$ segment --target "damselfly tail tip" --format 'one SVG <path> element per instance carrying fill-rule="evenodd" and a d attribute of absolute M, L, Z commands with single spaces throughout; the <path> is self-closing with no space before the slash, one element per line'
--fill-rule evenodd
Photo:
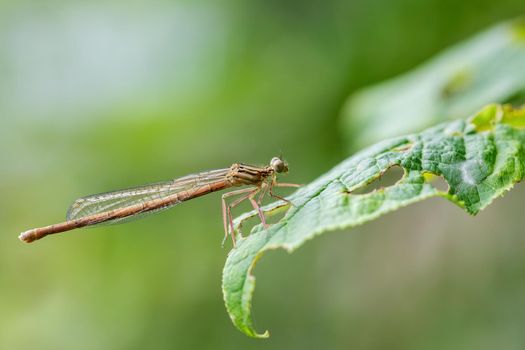
<path fill-rule="evenodd" d="M 27 230 L 29 231 L 22 232 L 18 237 L 22 242 L 29 243 L 33 242 L 35 239 L 33 234 L 33 230 Z"/>

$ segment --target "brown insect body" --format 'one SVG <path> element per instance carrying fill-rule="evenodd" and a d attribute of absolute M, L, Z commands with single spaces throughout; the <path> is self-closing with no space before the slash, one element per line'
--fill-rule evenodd
<path fill-rule="evenodd" d="M 267 167 L 261 168 L 245 164 L 233 164 L 230 168 L 230 172 L 228 173 L 227 178 L 233 186 L 252 185 L 260 186 L 262 182 L 272 175 L 274 171 L 271 167 Z"/>
<path fill-rule="evenodd" d="M 299 186 L 294 184 L 277 184 L 276 179 L 276 173 L 287 172 L 288 167 L 280 158 L 274 157 L 267 167 L 258 167 L 245 164 L 233 164 L 229 169 L 216 170 L 188 176 L 159 185 L 145 186 L 139 189 L 124 190 L 86 197 L 78 200 L 73 204 L 70 210 L 80 217 L 56 224 L 29 230 L 20 234 L 20 240 L 29 243 L 42 238 L 48 235 L 67 231 L 78 228 L 109 222 L 116 222 L 129 217 L 166 208 L 203 195 L 228 188 L 247 185 L 256 186 L 251 188 L 233 191 L 225 194 L 222 199 L 225 234 L 226 239 L 229 232 L 235 245 L 235 240 L 231 209 L 245 199 L 249 199 L 254 209 L 258 210 L 262 223 L 266 226 L 264 216 L 260 208 L 262 197 L 268 192 L 271 196 L 288 202 L 287 200 L 272 193 L 272 188 L 276 186 L 287 187 L 294 187 Z M 134 204 L 116 207 L 117 202 L 107 205 L 104 201 L 124 198 L 135 196 Z M 225 198 L 240 194 L 245 194 L 229 205 L 226 204 Z M 148 199 L 139 202 L 137 194 L 149 195 Z M 259 192 L 262 192 L 257 202 L 253 199 Z M 87 208 L 85 216 L 81 216 L 83 208 Z M 115 209 L 102 210 L 107 207 Z M 228 230 L 228 221 L 230 225 L 230 233 Z M 94 211 L 91 215 L 89 210 Z"/>

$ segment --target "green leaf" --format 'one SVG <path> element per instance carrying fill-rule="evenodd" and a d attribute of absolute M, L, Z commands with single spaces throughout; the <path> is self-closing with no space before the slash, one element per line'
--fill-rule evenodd
<path fill-rule="evenodd" d="M 480 107 L 489 102 L 500 103 L 525 103 L 525 18 L 512 21 L 499 24 L 446 50 L 419 67 L 393 79 L 356 92 L 347 100 L 343 113 L 343 130 L 347 135 L 347 139 L 353 143 L 353 147 L 361 147 L 392 137 L 419 131 L 448 120 L 458 119 L 476 112 Z"/>
<path fill-rule="evenodd" d="M 249 236 L 239 239 L 237 247 L 230 252 L 223 273 L 223 290 L 226 307 L 235 326 L 248 335 L 254 337 L 268 337 L 268 332 L 260 334 L 255 331 L 251 315 L 251 301 L 255 286 L 255 277 L 251 274 L 255 264 L 266 250 L 283 248 L 291 252 L 308 240 L 323 233 L 356 226 L 401 207 L 430 197 L 441 196 L 464 208 L 471 214 L 475 214 L 525 176 L 525 154 L 524 150 L 525 134 L 525 109 L 513 109 L 508 106 L 490 105 L 467 121 L 460 120 L 443 124 L 420 133 L 381 142 L 349 158 L 313 182 L 301 188 L 288 198 L 293 204 L 282 219 L 265 230 L 261 225 L 255 226 Z M 404 176 L 394 185 L 358 195 L 357 190 L 378 179 L 392 166 L 401 166 L 404 170 Z M 448 192 L 439 191 L 428 181 L 435 176 L 442 176 L 450 186 Z M 262 208 L 268 215 L 286 209 L 285 202 L 276 202 Z M 237 228 L 257 213 L 249 212 L 236 219 L 235 224 Z"/>

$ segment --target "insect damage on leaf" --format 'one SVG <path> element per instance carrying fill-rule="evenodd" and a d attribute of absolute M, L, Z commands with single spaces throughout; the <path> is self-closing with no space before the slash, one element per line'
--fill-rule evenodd
<path fill-rule="evenodd" d="M 311 183 L 301 188 L 287 199 L 293 203 L 281 220 L 265 229 L 260 225 L 254 227 L 249 236 L 240 239 L 237 247 L 229 253 L 223 272 L 223 291 L 226 308 L 235 326 L 247 335 L 254 337 L 268 337 L 268 332 L 260 334 L 255 331 L 251 315 L 251 302 L 256 278 L 251 274 L 256 262 L 266 250 L 281 248 L 291 252 L 312 238 L 326 232 L 348 228 L 367 222 L 396 209 L 427 198 L 438 196 L 444 197 L 474 215 L 525 176 L 525 154 L 523 146 L 525 142 L 525 109 L 514 109 L 509 106 L 489 105 L 467 121 L 460 120 L 440 125 L 419 133 L 381 142 L 350 157 Z M 403 168 L 403 175 L 386 186 L 381 186 L 360 194 L 359 190 L 378 179 L 391 168 Z M 263 208 L 264 212 L 272 212 L 283 208 L 283 202 L 275 202 Z M 243 222 L 258 214 L 251 212 L 236 218 L 235 224 L 238 229 Z M 439 187 L 431 182 L 437 178 L 443 182 Z"/>
<path fill-rule="evenodd" d="M 383 172 L 379 174 L 374 178 L 370 179 L 370 182 L 363 186 L 356 189 L 351 192 L 348 192 L 348 194 L 355 195 L 362 195 L 370 193 L 374 191 L 381 191 L 389 187 L 394 185 L 401 180 L 404 176 L 404 169 L 398 165 L 394 165 Z"/>

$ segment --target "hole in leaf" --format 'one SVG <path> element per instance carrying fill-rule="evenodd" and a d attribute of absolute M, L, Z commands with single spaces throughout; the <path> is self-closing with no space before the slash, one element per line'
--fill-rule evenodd
<path fill-rule="evenodd" d="M 402 179 L 405 173 L 404 168 L 398 165 L 395 165 L 390 167 L 386 170 L 378 177 L 371 182 L 351 192 L 351 194 L 356 195 L 361 195 L 366 194 L 395 185 L 399 181 Z"/>
<path fill-rule="evenodd" d="M 265 212 L 265 214 L 266 222 L 270 225 L 274 224 L 280 221 L 285 215 L 290 207 L 289 205 L 285 204 L 283 205 L 278 207 L 269 212 Z"/>
<path fill-rule="evenodd" d="M 437 191 L 448 193 L 450 188 L 449 184 L 448 183 L 443 176 L 434 174 L 435 173 L 430 173 L 426 172 L 428 173 L 424 173 L 425 182 L 431 184 Z"/>
<path fill-rule="evenodd" d="M 244 200 L 238 207 L 234 208 L 240 213 L 252 212 L 253 215 L 244 220 L 241 224 L 237 229 L 241 231 L 243 236 L 248 236 L 255 225 L 256 226 L 262 224 L 261 220 L 259 216 L 254 210 L 254 209 L 248 200 Z M 280 221 L 285 215 L 290 207 L 287 203 L 281 203 L 276 207 L 269 211 L 265 211 L 264 215 L 266 223 L 270 226 Z M 279 201 L 279 199 L 271 197 L 267 194 L 264 198 L 260 206 L 263 207 L 268 204 L 274 201 Z M 283 196 L 285 194 L 279 194 Z M 234 213 L 234 219 L 236 216 Z"/>
<path fill-rule="evenodd" d="M 412 142 L 408 142 L 408 143 L 398 146 L 392 149 L 392 151 L 399 152 L 403 152 L 408 151 L 413 147 L 413 143 Z"/>

